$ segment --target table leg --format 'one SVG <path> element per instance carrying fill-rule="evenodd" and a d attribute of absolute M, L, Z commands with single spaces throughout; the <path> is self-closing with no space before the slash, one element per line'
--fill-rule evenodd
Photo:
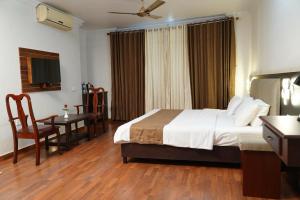
<path fill-rule="evenodd" d="M 89 141 L 91 138 L 91 132 L 90 123 L 91 125 L 90 120 L 87 120 L 87 133 L 88 131 L 87 136 Z"/>
<path fill-rule="evenodd" d="M 66 144 L 67 148 L 69 148 L 70 150 L 71 146 L 71 136 L 72 138 L 71 133 L 71 124 L 66 124 L 65 127 L 66 140 Z"/>

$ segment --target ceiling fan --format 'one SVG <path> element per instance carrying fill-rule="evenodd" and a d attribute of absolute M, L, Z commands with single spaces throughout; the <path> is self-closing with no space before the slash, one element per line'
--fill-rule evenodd
<path fill-rule="evenodd" d="M 150 13 L 154 10 L 161 6 L 165 3 L 165 1 L 159 0 L 157 0 L 148 7 L 146 9 L 144 6 L 144 0 L 141 0 L 142 4 L 142 6 L 140 10 L 136 13 L 120 12 L 110 12 L 108 13 L 116 14 L 120 14 L 135 15 L 141 17 L 149 17 L 153 19 L 157 19 L 162 18 L 161 16 L 153 15 Z"/>

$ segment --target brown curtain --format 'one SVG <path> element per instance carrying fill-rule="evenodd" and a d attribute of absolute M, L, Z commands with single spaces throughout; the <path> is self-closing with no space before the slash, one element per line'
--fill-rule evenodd
<path fill-rule="evenodd" d="M 145 113 L 145 35 L 144 31 L 134 31 L 132 32 L 116 32 L 110 33 L 111 55 L 112 83 L 112 108 L 111 108 L 113 120 L 123 120 L 127 121 L 137 117 Z"/>
<path fill-rule="evenodd" d="M 192 104 L 194 109 L 211 108 L 217 108 L 222 109 L 226 107 L 230 99 L 230 97 L 234 95 L 235 81 L 236 53 L 235 41 L 234 20 L 232 17 L 224 20 L 199 24 L 194 24 L 188 25 L 189 60 L 190 62 L 190 76 L 192 96 Z"/>

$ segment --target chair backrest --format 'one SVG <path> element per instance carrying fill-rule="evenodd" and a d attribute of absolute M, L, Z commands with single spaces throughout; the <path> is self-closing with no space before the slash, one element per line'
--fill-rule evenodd
<path fill-rule="evenodd" d="M 28 116 L 26 115 L 25 114 L 22 103 L 23 101 L 27 101 L 28 108 L 29 114 L 32 124 L 34 131 L 33 133 L 38 133 L 37 125 L 35 119 L 34 114 L 32 108 L 31 99 L 29 95 L 27 94 L 13 95 L 15 94 L 8 94 L 6 97 L 6 106 L 9 119 L 13 132 L 14 135 L 15 133 L 16 135 L 17 131 L 15 120 L 19 120 L 21 124 L 21 132 L 28 132 Z M 11 108 L 10 102 L 11 98 L 16 104 L 18 116 L 16 117 L 13 116 Z"/>
<path fill-rule="evenodd" d="M 89 89 L 89 93 L 87 96 L 87 101 L 86 99 L 87 105 L 88 103 L 87 109 L 89 112 L 90 104 L 90 96 L 89 94 L 92 94 L 92 108 L 93 108 L 92 112 L 95 114 L 101 113 L 102 115 L 105 111 L 104 100 L 105 91 L 104 88 L 99 87 L 99 88 L 90 87 Z M 101 98 L 99 101 L 99 97 Z"/>

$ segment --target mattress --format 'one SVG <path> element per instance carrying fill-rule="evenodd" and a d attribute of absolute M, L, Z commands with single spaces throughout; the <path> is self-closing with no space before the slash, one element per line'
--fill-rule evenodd
<path fill-rule="evenodd" d="M 205 109 L 201 110 L 185 110 L 164 127 L 163 134 L 164 141 L 163 144 L 178 147 L 183 147 L 212 150 L 214 146 L 238 146 L 238 138 L 240 134 L 262 134 L 262 126 L 256 127 L 249 126 L 237 127 L 234 124 L 234 118 L 227 115 L 225 110 L 213 109 Z M 120 126 L 117 130 L 114 136 L 114 143 L 120 144 L 121 143 L 130 143 L 130 129 L 131 125 L 140 121 L 154 114 L 159 111 L 159 109 L 155 109 L 142 116 Z"/>

